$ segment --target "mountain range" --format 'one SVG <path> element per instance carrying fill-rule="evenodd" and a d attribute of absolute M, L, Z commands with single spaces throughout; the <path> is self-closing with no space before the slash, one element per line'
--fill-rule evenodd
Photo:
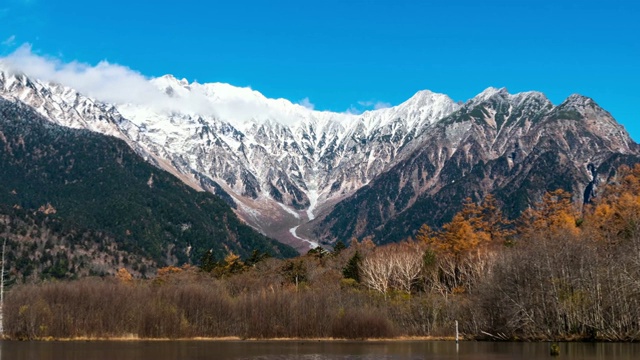
<path fill-rule="evenodd" d="M 177 79 L 169 75 L 149 80 L 149 88 L 142 101 L 107 103 L 60 84 L 34 79 L 5 67 L 0 72 L 0 96 L 8 102 L 23 104 L 48 121 L 68 128 L 83 129 L 120 139 L 149 163 L 172 174 L 195 190 L 211 192 L 227 202 L 239 217 L 261 233 L 304 251 L 310 247 L 369 236 L 379 243 L 395 241 L 411 236 L 423 223 L 437 226 L 450 219 L 467 196 L 476 201 L 493 193 L 508 215 L 516 216 L 546 191 L 562 188 L 573 193 L 577 202 L 588 202 L 619 164 L 640 162 L 640 148 L 611 115 L 589 98 L 574 94 L 556 107 L 540 92 L 509 94 L 506 89 L 489 88 L 465 103 L 457 103 L 444 94 L 421 91 L 400 105 L 356 114 L 316 111 L 283 99 L 270 99 L 253 90 L 219 83 L 200 84 Z"/>
<path fill-rule="evenodd" d="M 83 129 L 73 129 L 54 124 L 23 103 L 0 98 L 0 241 L 7 246 L 6 260 L 9 279 L 22 282 L 42 278 L 66 278 L 79 276 L 113 274 L 122 266 L 137 276 L 155 275 L 155 269 L 170 265 L 197 264 L 208 251 L 214 260 L 220 260 L 231 252 L 248 259 L 252 254 L 291 257 L 297 254 L 294 249 L 264 236 L 239 220 L 228 204 L 218 197 L 207 192 L 198 192 L 167 172 L 146 162 L 122 140 Z"/>

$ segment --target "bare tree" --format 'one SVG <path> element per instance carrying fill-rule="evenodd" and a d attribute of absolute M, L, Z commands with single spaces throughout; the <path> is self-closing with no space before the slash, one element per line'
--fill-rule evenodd
<path fill-rule="evenodd" d="M 390 261 L 387 247 L 380 247 L 372 251 L 362 262 L 360 270 L 361 270 L 361 280 L 366 287 L 380 292 L 386 295 L 390 287 L 394 271 L 394 265 L 392 261 Z"/>
<path fill-rule="evenodd" d="M 423 262 L 422 260 L 423 250 L 417 243 L 411 242 L 406 242 L 393 245 L 389 252 L 389 261 L 393 268 L 393 286 L 400 290 L 410 294 L 413 285 L 421 274 Z"/>
<path fill-rule="evenodd" d="M 387 245 L 387 246 L 376 248 L 363 260 L 361 268 L 361 278 L 363 283 L 369 288 L 386 294 L 390 289 L 395 289 L 410 293 L 412 286 L 421 274 L 422 266 L 422 257 L 423 251 L 418 244 L 406 242 L 404 243 Z"/>

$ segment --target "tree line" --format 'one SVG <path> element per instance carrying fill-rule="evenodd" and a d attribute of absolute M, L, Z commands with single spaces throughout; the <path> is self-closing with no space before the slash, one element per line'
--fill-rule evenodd
<path fill-rule="evenodd" d="M 559 190 L 548 193 L 516 219 L 509 220 L 501 213 L 499 203 L 490 195 L 478 203 L 467 200 L 462 210 L 438 230 L 424 225 L 414 237 L 399 243 L 377 246 L 369 239 L 338 242 L 333 250 L 315 249 L 303 256 L 286 260 L 271 258 L 257 252 L 244 259 L 231 253 L 220 261 L 205 253 L 199 266 L 169 267 L 159 269 L 154 279 L 135 279 L 123 268 L 116 277 L 17 285 L 8 293 L 5 306 L 5 332 L 11 338 L 118 337 L 136 336 L 145 338 L 216 337 L 233 336 L 243 338 L 381 338 L 401 336 L 451 336 L 455 319 L 459 321 L 461 331 L 469 338 L 537 340 L 638 340 L 640 331 L 640 166 L 620 168 L 615 179 L 605 186 L 591 204 L 577 207 L 569 193 Z"/>

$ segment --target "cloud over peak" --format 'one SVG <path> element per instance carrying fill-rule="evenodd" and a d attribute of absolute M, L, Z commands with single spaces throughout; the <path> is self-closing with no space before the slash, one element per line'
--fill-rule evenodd
<path fill-rule="evenodd" d="M 306 97 L 304 98 L 298 102 L 298 105 L 300 105 L 310 110 L 313 110 L 315 106 L 310 100 L 308 97 Z"/>
<path fill-rule="evenodd" d="M 33 52 L 31 45 L 25 44 L 9 55 L 0 59 L 0 65 L 10 71 L 27 74 L 27 76 L 47 82 L 57 83 L 74 89 L 85 95 L 89 96 L 103 102 L 112 103 L 117 105 L 132 104 L 160 112 L 177 112 L 196 113 L 200 115 L 217 115 L 214 104 L 203 94 L 192 92 L 183 92 L 180 97 L 172 96 L 173 93 L 157 87 L 144 75 L 125 66 L 114 64 L 104 60 L 95 65 L 74 61 L 66 63 L 57 58 L 39 55 Z"/>
<path fill-rule="evenodd" d="M 250 88 L 241 88 L 221 83 L 189 83 L 186 79 L 179 80 L 169 75 L 156 78 L 149 78 L 140 73 L 125 66 L 111 63 L 105 60 L 93 65 L 77 61 L 65 62 L 55 57 L 41 55 L 34 52 L 30 44 L 24 44 L 6 57 L 0 57 L 0 67 L 11 72 L 22 73 L 34 79 L 63 85 L 99 101 L 116 105 L 125 116 L 143 115 L 150 112 L 163 113 L 178 113 L 194 116 L 213 116 L 235 123 L 240 122 L 273 120 L 286 125 L 292 125 L 309 116 L 335 116 L 328 112 L 314 112 L 315 106 L 307 96 L 294 104 L 284 99 L 270 99 Z M 377 101 L 360 101 L 349 108 L 345 113 L 352 114 L 359 114 L 365 111 L 390 107 L 388 103 Z M 15 41 L 14 37 L 6 40 Z"/>
<path fill-rule="evenodd" d="M 94 66 L 76 61 L 65 63 L 58 59 L 35 54 L 29 44 L 25 44 L 9 55 L 0 59 L 0 63 L 12 71 L 22 73 L 34 78 L 49 82 L 58 83 L 76 89 L 82 93 L 102 101 L 116 103 L 126 103 L 133 99 L 138 99 L 142 93 L 153 98 L 162 94 L 149 83 L 147 78 L 127 67 L 103 61 Z"/>
<path fill-rule="evenodd" d="M 378 110 L 388 108 L 392 106 L 389 102 L 378 101 L 368 100 L 366 101 L 359 101 L 355 104 L 350 105 L 350 107 L 346 111 L 347 114 L 351 114 L 358 115 L 366 111 L 374 110 Z"/>

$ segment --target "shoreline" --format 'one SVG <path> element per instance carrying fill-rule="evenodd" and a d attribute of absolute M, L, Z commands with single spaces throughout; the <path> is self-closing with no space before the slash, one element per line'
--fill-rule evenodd
<path fill-rule="evenodd" d="M 130 336 L 94 337 L 79 336 L 81 337 L 60 338 L 48 337 L 26 339 L 22 339 L 7 337 L 0 337 L 0 341 L 35 342 L 168 342 L 172 341 L 179 342 L 273 342 L 315 342 L 356 343 L 367 342 L 371 343 L 416 342 L 420 341 L 429 342 L 456 342 L 455 336 L 402 336 L 390 338 L 369 338 L 359 339 L 355 338 L 351 339 L 343 338 L 293 338 L 289 337 L 279 338 L 244 338 L 235 336 L 221 337 L 201 337 L 201 336 L 178 338 L 146 338 L 131 334 Z M 459 342 L 492 342 L 496 343 L 505 342 L 555 343 L 605 343 L 626 342 L 637 343 L 637 340 L 616 341 L 609 339 L 590 339 L 578 337 L 571 337 L 553 340 L 547 339 L 526 339 L 522 338 L 506 339 L 492 339 L 484 337 L 466 337 L 460 336 Z"/>

